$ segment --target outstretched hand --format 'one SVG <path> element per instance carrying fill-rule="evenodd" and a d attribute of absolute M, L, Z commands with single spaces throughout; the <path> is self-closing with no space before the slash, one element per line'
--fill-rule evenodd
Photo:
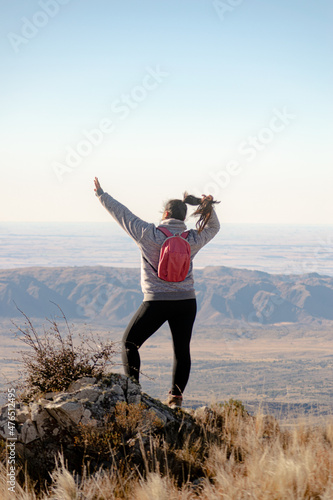
<path fill-rule="evenodd" d="M 101 188 L 99 181 L 97 177 L 95 177 L 94 181 L 95 187 L 94 191 L 96 192 L 97 190 Z"/>

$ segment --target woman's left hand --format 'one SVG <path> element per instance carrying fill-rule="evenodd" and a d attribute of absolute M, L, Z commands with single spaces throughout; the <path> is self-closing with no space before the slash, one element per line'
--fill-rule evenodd
<path fill-rule="evenodd" d="M 210 195 L 207 196 L 203 194 L 202 196 L 201 203 L 202 203 L 207 199 L 209 201 L 213 201 L 213 197 L 214 196 Z"/>

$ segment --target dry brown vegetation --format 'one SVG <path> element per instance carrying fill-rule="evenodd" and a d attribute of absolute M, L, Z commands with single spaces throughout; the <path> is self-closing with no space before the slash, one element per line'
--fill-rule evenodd
<path fill-rule="evenodd" d="M 50 325 L 48 329 L 43 328 L 43 333 L 38 332 L 29 317 L 22 311 L 18 309 L 25 319 L 24 326 L 20 326 L 14 322 L 12 322 L 17 329 L 16 338 L 31 349 L 20 351 L 24 369 L 22 375 L 23 381 L 17 386 L 21 391 L 21 398 L 28 401 L 39 393 L 43 393 L 66 390 L 71 382 L 85 376 L 100 378 L 111 364 L 116 351 L 115 342 L 104 342 L 97 336 L 79 333 L 79 343 L 74 346 L 73 334 L 62 309 L 58 306 L 65 326 L 65 334 L 55 319 L 46 319 Z"/>
<path fill-rule="evenodd" d="M 202 432 L 200 438 L 192 439 L 190 435 L 181 448 L 168 444 L 162 439 L 155 439 L 151 432 L 148 448 L 142 441 L 139 451 L 141 465 L 128 454 L 125 461 L 119 463 L 111 458 L 116 456 L 114 451 L 119 442 L 110 434 L 109 439 L 95 439 L 86 428 L 82 434 L 82 440 L 95 442 L 95 447 L 101 446 L 101 453 L 109 452 L 110 466 L 90 475 L 86 466 L 80 475 L 71 472 L 60 456 L 56 470 L 52 474 L 52 480 L 44 492 L 36 493 L 28 476 L 22 472 L 21 485 L 17 484 L 15 498 L 19 500 L 26 500 L 51 498 L 59 500 L 81 499 L 94 500 L 128 499 L 133 500 L 188 500 L 198 498 L 205 500 L 221 499 L 236 500 L 250 499 L 257 500 L 331 500 L 333 496 L 333 421 L 322 427 L 309 427 L 300 423 L 290 430 L 281 430 L 273 417 L 258 414 L 250 417 L 239 402 L 232 401 L 224 405 L 213 407 L 196 415 L 195 419 Z M 129 441 L 134 433 L 142 428 L 141 413 L 134 405 L 130 413 L 119 412 L 119 429 L 131 430 L 125 438 Z M 13 498 L 13 494 L 7 490 L 5 465 L 1 465 L 0 497 L 4 500 Z M 130 420 L 127 427 L 126 414 Z M 106 450 L 106 440 L 109 444 Z"/>

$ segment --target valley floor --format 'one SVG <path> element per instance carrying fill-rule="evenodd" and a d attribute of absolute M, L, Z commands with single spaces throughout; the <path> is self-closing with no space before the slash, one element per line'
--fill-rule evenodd
<path fill-rule="evenodd" d="M 331 340 L 330 328 L 307 330 L 307 336 L 299 326 L 288 327 L 288 335 L 274 334 L 274 328 L 270 326 L 270 331 L 265 335 L 264 328 L 251 332 L 251 339 L 231 334 L 221 337 L 215 329 L 197 327 L 194 333 L 191 347 L 192 361 L 191 377 L 184 396 L 185 406 L 196 407 L 215 402 L 223 402 L 231 398 L 241 400 L 252 414 L 257 412 L 260 407 L 264 413 L 270 413 L 286 423 L 302 417 L 315 423 L 333 413 L 333 339 Z M 141 380 L 142 390 L 155 398 L 164 399 L 170 387 L 172 363 L 172 345 L 168 330 L 165 326 L 151 338 L 141 349 Z M 8 321 L 1 329 L 1 355 L 0 366 L 2 387 L 6 392 L 12 380 L 18 376 L 18 351 L 25 347 L 13 338 L 15 329 Z M 116 340 L 119 351 L 122 328 L 110 329 L 100 324 L 97 330 L 91 325 L 75 324 L 74 331 L 91 330 L 100 334 L 101 338 Z M 119 353 L 115 358 L 115 365 L 112 370 L 118 372 L 123 372 Z"/>

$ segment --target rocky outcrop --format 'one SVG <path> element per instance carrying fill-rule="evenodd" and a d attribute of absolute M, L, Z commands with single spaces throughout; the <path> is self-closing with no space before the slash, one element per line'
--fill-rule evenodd
<path fill-rule="evenodd" d="M 152 436 L 161 437 L 168 443 L 181 445 L 182 440 L 187 436 L 201 432 L 191 415 L 180 410 L 172 410 L 167 406 L 143 393 L 139 384 L 135 381 L 119 374 L 111 374 L 98 381 L 94 378 L 84 377 L 72 383 L 65 392 L 54 392 L 44 394 L 29 403 L 16 403 L 15 428 L 11 438 L 16 438 L 15 444 L 17 457 L 22 463 L 26 462 L 31 476 L 37 479 L 45 479 L 54 468 L 57 456 L 61 451 L 68 462 L 70 468 L 79 473 L 87 456 L 91 466 L 108 466 L 108 451 L 101 453 L 101 449 L 97 450 L 97 442 L 102 443 L 105 437 L 113 448 L 114 458 L 121 461 L 126 453 L 126 448 L 131 446 L 131 456 L 140 455 L 140 449 L 148 443 Z M 4 405 L 0 412 L 0 437 L 5 440 L 9 437 L 8 418 L 8 405 Z"/>

